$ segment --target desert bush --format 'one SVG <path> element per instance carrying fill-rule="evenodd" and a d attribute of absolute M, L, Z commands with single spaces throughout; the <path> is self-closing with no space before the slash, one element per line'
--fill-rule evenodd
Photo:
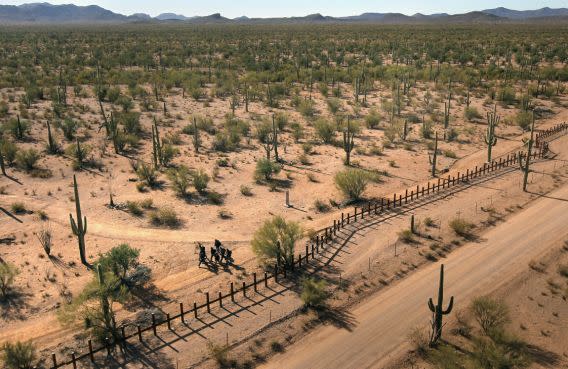
<path fill-rule="evenodd" d="M 359 200 L 366 188 L 370 180 L 370 175 L 366 172 L 362 170 L 358 169 L 347 169 L 337 173 L 334 179 L 336 187 L 350 200 Z"/>
<path fill-rule="evenodd" d="M 171 208 L 167 207 L 163 207 L 158 209 L 151 212 L 149 216 L 151 223 L 157 226 L 166 226 L 172 228 L 179 226 L 180 222 L 176 212 Z"/>
<path fill-rule="evenodd" d="M 315 308 L 320 308 L 324 306 L 329 293 L 326 292 L 327 284 L 324 280 L 317 280 L 314 278 L 304 278 L 301 282 L 301 298 L 303 302 L 306 307 Z"/>
<path fill-rule="evenodd" d="M 249 197 L 253 195 L 252 191 L 250 187 L 245 185 L 241 185 L 240 187 L 240 191 L 243 196 L 245 196 Z"/>
<path fill-rule="evenodd" d="M 167 173 L 167 175 L 170 180 L 175 191 L 179 196 L 183 197 L 187 195 L 187 190 L 191 182 L 192 177 L 189 169 L 185 165 L 181 165 L 174 169 L 170 169 Z"/>
<path fill-rule="evenodd" d="M 20 119 L 12 118 L 6 123 L 1 128 L 3 132 L 7 132 L 11 133 L 14 138 L 18 140 L 23 140 L 29 131 L 30 126 L 28 122 Z"/>
<path fill-rule="evenodd" d="M 11 165 L 13 164 L 16 158 L 17 152 L 18 154 L 18 149 L 17 145 L 10 141 L 6 140 L 1 141 L 1 137 L 0 139 L 0 148 L 6 164 Z"/>
<path fill-rule="evenodd" d="M 379 126 L 381 119 L 380 113 L 375 109 L 371 109 L 369 113 L 365 118 L 365 122 L 367 127 L 371 129 L 375 129 Z"/>
<path fill-rule="evenodd" d="M 135 201 L 127 201 L 126 203 L 126 207 L 129 213 L 130 213 L 135 216 L 139 216 L 138 217 L 143 215 L 143 211 L 139 203 Z"/>
<path fill-rule="evenodd" d="M 485 335 L 490 336 L 503 328 L 505 324 L 510 321 L 508 307 L 502 302 L 487 296 L 482 296 L 474 299 L 470 305 L 470 309 L 472 313 Z"/>
<path fill-rule="evenodd" d="M 432 122 L 430 121 L 426 121 L 422 124 L 421 129 L 421 133 L 422 137 L 426 139 L 430 139 L 432 137 L 433 133 Z"/>
<path fill-rule="evenodd" d="M 19 274 L 19 270 L 13 264 L 9 263 L 0 263 L 0 293 L 2 298 L 6 298 L 13 285 L 15 277 Z"/>
<path fill-rule="evenodd" d="M 530 129 L 532 122 L 532 113 L 527 111 L 520 111 L 516 114 L 515 118 L 516 124 L 521 128 L 526 131 Z"/>
<path fill-rule="evenodd" d="M 330 206 L 326 203 L 323 201 L 319 199 L 316 199 L 314 202 L 314 207 L 318 213 L 319 212 L 322 213 L 327 212 L 330 210 Z"/>
<path fill-rule="evenodd" d="M 257 161 L 254 176 L 257 181 L 267 180 L 271 179 L 273 175 L 277 175 L 281 170 L 281 166 L 277 163 L 271 161 L 265 158 L 262 158 Z"/>
<path fill-rule="evenodd" d="M 17 166 L 21 169 L 29 172 L 36 168 L 36 164 L 40 157 L 39 153 L 35 149 L 31 148 L 30 149 L 26 149 L 18 151 L 16 155 L 15 161 Z"/>
<path fill-rule="evenodd" d="M 335 136 L 336 129 L 335 124 L 323 118 L 319 118 L 315 123 L 314 126 L 318 137 L 323 143 L 328 144 L 332 143 Z"/>
<path fill-rule="evenodd" d="M 316 112 L 315 108 L 315 104 L 311 100 L 305 99 L 299 103 L 298 108 L 298 112 L 299 112 L 305 117 L 310 118 L 314 116 Z"/>
<path fill-rule="evenodd" d="M 228 346 L 216 344 L 212 341 L 208 341 L 207 346 L 211 357 L 217 364 L 220 368 L 228 367 L 230 363 L 230 359 L 228 358 L 229 348 Z"/>
<path fill-rule="evenodd" d="M 226 133 L 222 132 L 218 132 L 215 136 L 213 143 L 213 150 L 222 152 L 226 152 L 230 151 L 234 149 L 234 146 L 231 141 L 229 137 Z"/>
<path fill-rule="evenodd" d="M 341 100 L 337 98 L 330 98 L 326 101 L 329 110 L 331 114 L 335 115 L 340 110 L 342 103 L 341 105 Z"/>
<path fill-rule="evenodd" d="M 469 238 L 473 237 L 473 233 L 472 232 L 475 226 L 471 223 L 463 219 L 459 218 L 454 218 L 456 219 L 451 220 L 449 224 L 451 229 L 458 235 L 465 238 Z"/>
<path fill-rule="evenodd" d="M 152 188 L 156 186 L 157 184 L 158 173 L 153 167 L 143 162 L 140 162 L 137 167 L 136 172 L 140 180 L 145 182 L 148 186 Z"/>
<path fill-rule="evenodd" d="M 558 273 L 562 276 L 566 278 L 568 278 L 568 264 L 562 264 L 558 266 Z"/>
<path fill-rule="evenodd" d="M 303 125 L 297 122 L 292 122 L 290 125 L 290 126 L 292 133 L 292 138 L 293 136 L 295 142 L 297 142 L 304 137 L 304 130 Z"/>
<path fill-rule="evenodd" d="M 421 356 L 425 356 L 429 349 L 429 339 L 428 334 L 425 329 L 418 327 L 414 327 L 407 336 L 407 338 L 413 349 L 417 354 Z"/>
<path fill-rule="evenodd" d="M 66 118 L 60 125 L 61 128 L 64 134 L 64 137 L 69 141 L 71 141 L 75 139 L 75 135 L 77 131 L 78 126 L 77 122 L 70 118 Z"/>
<path fill-rule="evenodd" d="M 27 213 L 27 209 L 24 203 L 22 202 L 13 202 L 10 207 L 12 212 L 16 214 L 23 214 Z"/>
<path fill-rule="evenodd" d="M 280 265 L 290 266 L 294 260 L 294 251 L 296 242 L 302 238 L 302 230 L 298 222 L 288 221 L 278 215 L 270 219 L 265 221 L 263 224 L 254 234 L 251 244 L 253 251 L 262 262 L 272 264 L 277 263 Z"/>
<path fill-rule="evenodd" d="M 3 353 L 2 357 L 5 367 L 9 369 L 31 369 L 36 358 L 35 348 L 31 341 L 25 342 L 18 341 L 14 344 L 7 342 L 2 346 Z"/>
<path fill-rule="evenodd" d="M 161 147 L 161 152 L 162 162 L 164 166 L 168 166 L 176 155 L 178 155 L 179 151 L 179 150 L 169 143 L 165 144 Z"/>
<path fill-rule="evenodd" d="M 210 178 L 208 174 L 202 169 L 199 169 L 192 174 L 194 188 L 200 193 L 204 193 L 207 188 Z"/>
<path fill-rule="evenodd" d="M 482 117 L 477 108 L 473 107 L 469 106 L 471 107 L 466 108 L 464 112 L 464 115 L 467 120 L 471 122 L 472 121 L 479 119 L 483 118 Z"/>
<path fill-rule="evenodd" d="M 112 272 L 121 282 L 125 286 L 130 287 L 141 286 L 148 282 L 150 278 L 150 272 L 149 268 L 145 268 L 138 262 L 140 251 L 126 244 L 122 244 L 115 247 L 99 257 L 97 264 L 101 266 L 102 270 L 106 272 Z"/>
<path fill-rule="evenodd" d="M 406 229 L 399 232 L 398 235 L 399 240 L 403 242 L 403 243 L 410 244 L 415 242 L 415 240 L 414 235 L 410 229 Z"/>

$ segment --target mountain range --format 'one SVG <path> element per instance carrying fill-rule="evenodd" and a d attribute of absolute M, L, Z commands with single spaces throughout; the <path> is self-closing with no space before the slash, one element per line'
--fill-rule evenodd
<path fill-rule="evenodd" d="M 497 8 L 452 15 L 445 13 L 432 14 L 428 15 L 418 13 L 411 16 L 399 13 L 365 13 L 356 16 L 334 17 L 322 15 L 318 13 L 299 17 L 275 18 L 251 18 L 243 16 L 232 19 L 224 17 L 218 13 L 206 16 L 198 16 L 188 17 L 180 14 L 170 13 L 164 13 L 154 17 L 141 13 L 129 15 L 118 14 L 95 5 L 85 6 L 69 5 L 54 5 L 47 3 L 32 3 L 20 5 L 0 5 L 0 24 L 26 24 L 33 23 L 44 24 L 83 23 L 87 24 L 100 23 L 155 22 L 173 22 L 202 24 L 206 23 L 229 24 L 275 24 L 298 23 L 368 23 L 391 24 L 422 23 L 492 23 L 553 21 L 562 22 L 568 22 L 568 8 L 551 9 L 547 7 L 535 10 L 518 11 L 501 7 Z"/>

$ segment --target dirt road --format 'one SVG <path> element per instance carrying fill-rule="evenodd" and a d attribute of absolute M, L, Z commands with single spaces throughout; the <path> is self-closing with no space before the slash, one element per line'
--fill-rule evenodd
<path fill-rule="evenodd" d="M 407 348 L 406 337 L 411 328 L 429 323 L 430 314 L 426 304 L 429 297 L 436 297 L 440 263 L 435 263 L 411 275 L 397 284 L 367 300 L 351 311 L 355 326 L 352 331 L 342 330 L 332 326 L 325 326 L 313 332 L 282 354 L 275 357 L 261 368 L 295 369 L 340 368 L 381 368 L 392 358 Z M 486 233 L 481 241 L 466 245 L 448 256 L 443 262 L 446 266 L 446 296 L 455 295 L 455 310 L 466 307 L 470 299 L 474 296 L 487 293 L 526 268 L 529 262 L 547 250 L 550 245 L 568 238 L 568 186 L 564 186 L 502 224 Z"/>

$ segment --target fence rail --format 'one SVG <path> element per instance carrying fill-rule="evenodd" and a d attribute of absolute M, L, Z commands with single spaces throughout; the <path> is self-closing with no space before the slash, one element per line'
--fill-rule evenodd
<path fill-rule="evenodd" d="M 172 315 L 167 312 L 165 320 L 157 321 L 155 314 L 151 314 L 151 323 L 144 327 L 138 325 L 120 326 L 120 338 L 114 342 L 108 340 L 101 346 L 94 348 L 92 341 L 88 340 L 87 348 L 85 353 L 78 355 L 73 351 L 67 360 L 59 361 L 55 352 L 51 356 L 51 369 L 55 369 L 70 365 L 77 369 L 77 363 L 83 360 L 89 360 L 95 362 L 95 354 L 106 350 L 108 356 L 116 346 L 124 348 L 125 343 L 130 339 L 137 337 L 139 341 L 143 343 L 143 333 L 151 331 L 157 337 L 157 328 L 165 324 L 171 330 L 171 322 L 179 319 L 184 324 L 186 315 L 198 318 L 199 314 L 205 312 L 210 313 L 212 307 L 218 305 L 222 308 L 224 300 L 234 302 L 237 295 L 242 294 L 245 298 L 249 290 L 257 291 L 259 286 L 267 287 L 270 280 L 278 283 L 280 277 L 287 278 L 287 271 L 307 265 L 310 258 L 314 259 L 333 241 L 335 236 L 343 227 L 373 214 L 377 215 L 400 207 L 404 205 L 468 182 L 473 179 L 519 164 L 519 159 L 524 159 L 526 154 L 520 151 L 516 154 L 512 153 L 493 161 L 455 175 L 437 179 L 411 189 L 407 189 L 402 193 L 395 193 L 390 197 L 383 197 L 360 207 L 354 207 L 353 212 L 341 213 L 340 217 L 333 220 L 333 225 L 320 229 L 305 247 L 304 253 L 300 253 L 289 266 L 274 265 L 271 272 L 265 272 L 259 277 L 258 273 L 252 273 L 252 280 L 248 283 L 244 281 L 238 287 L 231 281 L 227 293 L 218 292 L 213 298 L 208 291 L 204 293 L 205 301 L 201 303 L 194 302 L 188 310 L 182 301 L 179 305 L 178 312 Z M 535 146 L 538 150 L 531 154 L 531 159 L 544 158 L 548 150 L 548 141 L 554 138 L 559 134 L 565 134 L 568 130 L 568 124 L 561 123 L 536 135 Z"/>

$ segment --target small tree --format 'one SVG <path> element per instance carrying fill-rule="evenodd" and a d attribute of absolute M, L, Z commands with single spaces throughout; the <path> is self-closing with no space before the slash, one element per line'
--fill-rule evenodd
<path fill-rule="evenodd" d="M 507 306 L 503 303 L 487 296 L 482 296 L 474 299 L 471 304 L 470 308 L 476 320 L 479 324 L 485 335 L 489 336 L 509 322 L 509 311 Z"/>
<path fill-rule="evenodd" d="M 2 358 L 6 367 L 10 369 L 27 369 L 32 368 L 34 362 L 36 358 L 35 348 L 31 341 L 27 342 L 21 342 L 19 341 L 14 344 L 8 342 L 3 345 L 3 353 Z"/>
<path fill-rule="evenodd" d="M 338 189 L 349 199 L 354 200 L 358 200 L 360 199 L 368 184 L 370 179 L 370 175 L 362 170 L 358 169 L 349 169 L 339 172 L 335 176 L 335 183 Z"/>
<path fill-rule="evenodd" d="M 263 261 L 267 263 L 276 263 L 279 265 L 288 266 L 292 265 L 294 258 L 294 251 L 296 242 L 302 237 L 302 230 L 299 224 L 292 221 L 288 222 L 279 215 L 269 220 L 266 220 L 262 226 L 255 232 L 251 243 L 253 252 Z"/>
<path fill-rule="evenodd" d="M 19 274 L 19 270 L 13 264 L 9 263 L 0 263 L 0 291 L 2 298 L 6 298 L 9 292 L 13 285 L 15 277 Z"/>
<path fill-rule="evenodd" d="M 302 286 L 301 298 L 304 303 L 306 307 L 315 308 L 320 308 L 325 305 L 325 301 L 328 295 L 326 290 L 327 284 L 324 280 L 317 280 L 313 278 L 306 278 L 302 280 L 301 288 Z"/>
<path fill-rule="evenodd" d="M 330 144 L 333 140 L 335 136 L 336 128 L 335 130 L 335 125 L 331 122 L 323 118 L 321 118 L 316 121 L 314 125 L 316 132 L 317 136 L 321 139 L 324 144 Z"/>
<path fill-rule="evenodd" d="M 140 180 L 144 181 L 149 187 L 153 188 L 157 183 L 157 179 L 158 175 L 156 170 L 151 166 L 146 164 L 142 162 L 137 165 L 136 172 Z"/>

